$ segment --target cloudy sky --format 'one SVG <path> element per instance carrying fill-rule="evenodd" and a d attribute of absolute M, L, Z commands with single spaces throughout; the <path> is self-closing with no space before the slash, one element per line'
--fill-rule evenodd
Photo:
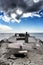
<path fill-rule="evenodd" d="M 3 32 L 1 33 L 6 32 L 6 33 L 9 32 L 7 33 L 11 32 L 9 33 L 15 32 L 13 33 L 18 32 L 31 32 L 29 33 L 35 32 L 39 33 L 43 32 L 43 0 L 11 0 L 13 1 L 9 0 L 0 0 L 0 32 Z"/>

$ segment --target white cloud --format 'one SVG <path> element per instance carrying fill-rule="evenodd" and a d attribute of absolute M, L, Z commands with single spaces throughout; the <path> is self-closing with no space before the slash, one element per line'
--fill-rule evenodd
<path fill-rule="evenodd" d="M 41 17 L 40 14 L 32 13 L 33 18 L 35 16 L 40 18 Z"/>
<path fill-rule="evenodd" d="M 34 3 L 37 3 L 41 0 L 33 0 Z"/>
<path fill-rule="evenodd" d="M 23 32 L 23 33 L 27 32 L 32 33 L 43 33 L 43 30 L 40 28 L 41 29 L 37 28 L 39 29 L 35 28 L 31 28 L 33 29 L 29 28 L 28 29 L 24 27 L 25 28 L 13 29 L 9 26 L 1 24 L 0 25 L 0 33 L 19 33 Z"/>
<path fill-rule="evenodd" d="M 24 13 L 23 16 L 25 18 L 30 17 L 34 17 L 34 16 L 38 17 L 42 17 L 38 14 L 34 13 Z"/>
<path fill-rule="evenodd" d="M 17 14 L 20 15 L 24 12 L 22 10 L 18 8 L 16 11 Z"/>
<path fill-rule="evenodd" d="M 2 20 L 4 20 L 6 22 L 10 22 L 11 18 L 5 15 L 3 17 L 2 15 Z"/>
<path fill-rule="evenodd" d="M 4 33 L 4 32 L 7 33 L 13 32 L 13 29 L 10 27 L 6 25 L 0 24 L 0 34 L 1 32 Z"/>
<path fill-rule="evenodd" d="M 18 22 L 18 23 L 22 20 L 17 20 L 16 17 L 17 15 L 14 13 L 11 14 L 11 19 L 9 19 L 13 22 Z"/>
<path fill-rule="evenodd" d="M 5 14 L 3 15 L 5 16 L 0 15 L 0 19 L 1 19 L 6 22 L 13 22 L 11 23 L 16 22 L 18 23 L 22 20 L 19 19 L 18 21 L 16 18 L 17 15 L 15 13 L 11 13 L 11 17 L 10 17 Z"/>
<path fill-rule="evenodd" d="M 28 18 L 26 17 L 32 17 L 32 13 L 24 13 L 22 17 Z"/>
<path fill-rule="evenodd" d="M 6 22 L 13 22 L 11 23 L 15 22 L 20 23 L 21 21 L 21 19 L 18 20 L 17 18 L 16 20 L 17 14 L 19 12 L 18 10 L 17 13 L 11 13 L 11 17 L 7 16 L 9 15 L 4 14 L 4 16 L 2 15 L 0 15 L 0 19 L 4 20 Z M 33 13 L 29 12 L 31 13 L 23 13 L 24 14 L 20 17 L 23 18 L 32 17 L 36 16 L 34 17 L 41 17 L 41 15 L 39 14 Z M 21 10 L 20 13 L 22 13 L 22 12 Z"/>

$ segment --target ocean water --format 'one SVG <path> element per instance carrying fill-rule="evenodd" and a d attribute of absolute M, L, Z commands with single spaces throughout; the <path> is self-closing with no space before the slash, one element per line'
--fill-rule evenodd
<path fill-rule="evenodd" d="M 13 33 L 0 33 L 0 40 L 11 37 L 11 36 L 15 34 Z M 43 33 L 30 33 L 29 32 L 30 36 L 34 36 L 38 39 L 41 39 L 43 42 Z"/>
<path fill-rule="evenodd" d="M 43 41 L 43 33 L 30 33 L 31 36 L 35 36 L 38 40 L 39 39 Z"/>
<path fill-rule="evenodd" d="M 13 33 L 0 33 L 0 40 L 4 39 L 8 38 L 7 39 L 13 35 L 15 34 Z"/>

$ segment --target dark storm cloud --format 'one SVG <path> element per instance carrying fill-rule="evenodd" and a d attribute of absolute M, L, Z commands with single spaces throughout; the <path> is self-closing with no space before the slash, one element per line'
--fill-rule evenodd
<path fill-rule="evenodd" d="M 1 9 L 3 10 L 7 13 L 9 14 L 7 15 L 11 16 L 11 12 L 12 14 L 13 12 L 17 14 L 17 17 L 15 18 L 19 19 L 23 14 L 24 13 L 31 12 L 36 12 L 43 9 L 43 0 L 39 0 L 39 2 L 34 2 L 34 0 L 0 0 L 0 11 Z M 20 15 L 16 13 L 17 8 L 19 8 L 24 12 L 21 14 Z"/>
<path fill-rule="evenodd" d="M 26 9 L 24 10 L 28 9 L 27 10 L 32 12 L 33 11 L 39 10 L 42 5 L 43 7 L 43 0 L 39 0 L 39 2 L 38 3 L 34 3 L 33 0 L 0 0 L 0 7 L 5 10 L 8 11 L 6 10 L 12 9 L 16 9 L 14 8 L 19 7 L 23 9 L 23 10 Z"/>
<path fill-rule="evenodd" d="M 43 0 L 39 0 L 38 2 L 35 2 L 35 0 L 28 0 L 26 4 L 27 4 L 27 8 L 26 11 L 31 12 L 39 11 L 39 10 L 43 9 Z"/>

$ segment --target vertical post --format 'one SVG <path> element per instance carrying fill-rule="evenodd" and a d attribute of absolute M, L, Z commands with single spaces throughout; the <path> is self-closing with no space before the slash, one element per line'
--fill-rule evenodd
<path fill-rule="evenodd" d="M 25 43 L 28 43 L 28 35 L 26 31 L 25 38 Z"/>

